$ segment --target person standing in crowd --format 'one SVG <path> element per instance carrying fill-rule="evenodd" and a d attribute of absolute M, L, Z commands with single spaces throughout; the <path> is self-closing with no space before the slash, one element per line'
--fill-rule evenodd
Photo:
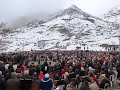
<path fill-rule="evenodd" d="M 23 75 L 25 67 L 24 69 L 24 67 L 21 62 L 20 67 L 20 69 L 22 73 L 22 75 Z"/>
<path fill-rule="evenodd" d="M 90 90 L 89 86 L 88 81 L 86 81 L 83 79 L 78 88 L 78 90 Z"/>
<path fill-rule="evenodd" d="M 41 68 L 41 71 L 42 69 L 44 76 L 47 72 L 48 74 L 49 68 L 49 67 L 47 61 L 45 62 L 44 63 Z"/>
<path fill-rule="evenodd" d="M 118 78 L 117 82 L 120 83 L 120 63 L 118 57 L 117 59 L 118 52 L 106 52 L 98 51 L 100 52 L 94 51 L 76 51 L 72 50 L 74 51 L 39 51 L 33 52 L 35 51 L 29 52 L 22 52 L 10 53 L 0 54 L 1 55 L 0 58 L 0 70 L 4 76 L 5 80 L 11 79 L 11 73 L 15 71 L 16 71 L 17 74 L 19 79 L 20 79 L 20 90 L 31 90 L 31 86 L 33 90 L 41 89 L 42 90 L 50 90 L 53 84 L 51 80 L 48 76 L 43 76 L 47 73 L 49 73 L 50 77 L 54 80 L 56 79 L 60 81 L 60 83 L 57 82 L 57 85 L 61 85 L 61 81 L 64 81 L 65 89 L 68 85 L 72 84 L 71 80 L 74 80 L 75 82 L 75 86 L 76 84 L 78 89 L 80 85 L 81 86 L 80 90 L 87 90 L 96 88 L 98 85 L 99 86 L 103 88 L 104 85 L 106 81 L 104 78 L 100 80 L 101 79 L 98 79 L 101 74 L 101 73 L 105 74 L 107 79 L 111 78 L 110 77 L 110 75 L 114 75 L 114 74 L 118 76 L 117 78 Z M 36 65 L 36 64 L 40 62 L 37 62 L 36 61 L 34 66 L 31 60 L 36 60 L 34 59 L 33 59 L 35 55 L 37 55 L 41 57 L 40 59 L 42 59 L 40 65 L 37 66 Z M 37 77 L 42 80 L 40 82 L 36 82 L 36 79 Z M 89 88 L 88 82 L 90 82 L 89 78 L 90 79 L 92 79 L 90 87 Z M 21 61 L 17 62 L 16 57 Z M 60 59 L 58 62 L 57 57 L 57 55 L 59 56 L 58 59 Z M 52 59 L 55 59 L 55 62 L 53 63 Z M 47 61 L 50 61 L 49 66 L 47 62 Z M 0 81 L 0 82 L 3 80 L 1 76 Z M 77 75 L 79 76 L 79 74 L 81 78 L 78 78 Z M 2 59 L 4 62 L 1 61 L 1 58 L 4 58 Z M 113 71 L 113 67 L 117 67 L 114 69 Z M 113 56 L 117 58 L 112 58 Z M 45 62 L 42 66 L 41 65 L 44 62 Z M 86 80 L 81 80 L 84 78 Z M 95 85 L 97 82 L 97 86 Z M 32 63 L 32 65 L 29 64 Z M 9 87 L 11 85 L 10 83 Z M 44 73 L 39 73 L 42 72 Z M 75 77 L 76 74 L 76 79 Z M 5 83 L 3 86 L 4 87 Z M 15 67 L 14 65 L 15 63 Z M 64 80 L 63 78 L 64 76 Z"/>
<path fill-rule="evenodd" d="M 39 85 L 41 90 L 52 90 L 53 86 L 53 83 L 51 79 L 50 80 L 49 75 L 50 74 L 46 73 L 44 78 L 41 80 Z"/>
<path fill-rule="evenodd" d="M 74 82 L 77 88 L 79 87 L 79 85 L 81 82 L 82 81 L 80 75 L 78 73 L 75 78 L 75 81 Z"/>
<path fill-rule="evenodd" d="M 40 75 L 39 73 L 38 77 L 40 80 L 44 78 L 44 75 L 42 71 L 40 71 Z"/>
<path fill-rule="evenodd" d="M 32 86 L 31 90 L 39 90 L 39 81 L 37 77 L 37 73 L 35 71 L 33 74 L 32 85 Z"/>
<path fill-rule="evenodd" d="M 20 82 L 18 78 L 17 80 L 16 74 L 17 73 L 13 72 L 11 74 L 11 79 L 8 79 L 7 84 L 7 90 L 20 90 Z"/>
<path fill-rule="evenodd" d="M 117 65 L 116 66 L 118 74 L 118 78 L 120 78 L 120 61 L 117 61 Z"/>
<path fill-rule="evenodd" d="M 0 90 L 6 90 L 6 82 L 4 78 L 2 76 L 2 72 L 0 70 Z"/>
<path fill-rule="evenodd" d="M 4 76 L 5 73 L 5 68 L 4 63 L 0 63 L 0 70 Z"/>
<path fill-rule="evenodd" d="M 32 84 L 32 78 L 33 77 L 29 76 L 29 71 L 27 70 L 24 71 L 24 76 L 20 78 L 20 90 L 31 90 Z"/>
<path fill-rule="evenodd" d="M 76 88 L 73 80 L 71 80 L 70 84 L 67 85 L 66 90 L 78 90 Z"/>

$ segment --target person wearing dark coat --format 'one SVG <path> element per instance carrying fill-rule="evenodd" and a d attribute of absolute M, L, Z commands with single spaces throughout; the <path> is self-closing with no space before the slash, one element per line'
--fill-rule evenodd
<path fill-rule="evenodd" d="M 49 78 L 49 74 L 46 73 L 45 76 L 40 82 L 39 86 L 41 90 L 52 90 L 53 84 L 52 80 Z"/>
<path fill-rule="evenodd" d="M 0 70 L 0 90 L 6 90 L 6 81 L 2 76 L 2 72 Z"/>
<path fill-rule="evenodd" d="M 83 81 L 85 82 L 82 82 L 81 87 L 77 90 L 90 90 L 89 86 L 87 81 Z"/>
<path fill-rule="evenodd" d="M 11 78 L 11 72 L 10 74 L 9 70 L 6 70 L 5 76 L 4 76 L 6 81 Z"/>
<path fill-rule="evenodd" d="M 48 63 L 46 62 L 45 61 L 41 68 L 41 71 L 42 69 L 44 76 L 47 72 L 48 74 L 49 68 Z"/>
<path fill-rule="evenodd" d="M 33 74 L 32 85 L 31 90 L 39 90 L 39 79 L 37 77 L 37 73 L 35 71 Z"/>
<path fill-rule="evenodd" d="M 110 83 L 105 76 L 106 75 L 101 75 L 100 77 L 101 81 L 99 85 L 100 88 L 103 89 L 104 89 L 106 83 L 108 83 L 110 86 Z"/>
<path fill-rule="evenodd" d="M 20 79 L 20 90 L 31 90 L 32 84 L 32 78 L 33 77 L 29 76 L 29 71 L 27 70 L 24 71 L 24 77 L 23 75 Z"/>
<path fill-rule="evenodd" d="M 120 60 L 117 64 L 116 69 L 117 67 L 118 77 L 119 79 L 120 77 Z"/>
<path fill-rule="evenodd" d="M 20 83 L 19 79 L 16 78 L 16 74 L 17 73 L 13 72 L 11 74 L 11 79 L 8 79 L 7 84 L 7 90 L 20 90 Z"/>
<path fill-rule="evenodd" d="M 5 68 L 4 64 L 0 63 L 0 70 L 4 76 L 5 73 Z"/>

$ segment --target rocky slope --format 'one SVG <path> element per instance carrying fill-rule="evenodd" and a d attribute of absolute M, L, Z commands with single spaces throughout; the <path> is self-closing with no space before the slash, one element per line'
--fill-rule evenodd
<path fill-rule="evenodd" d="M 119 29 L 118 31 L 119 28 L 117 23 L 106 21 L 99 18 L 91 15 L 84 12 L 76 6 L 74 5 L 54 15 L 45 21 L 37 21 L 29 23 L 27 26 L 14 30 L 4 37 L 3 40 L 6 42 L 10 42 L 7 44 L 3 46 L 5 47 L 4 51 L 16 51 L 29 50 L 33 49 L 34 50 L 42 50 L 49 49 L 53 50 L 54 49 L 63 49 L 72 50 L 76 49 L 77 46 L 81 46 L 82 50 L 84 44 L 91 50 L 102 50 L 102 47 L 101 49 L 100 45 L 105 43 L 112 44 L 118 44 L 118 39 L 116 36 L 118 35 Z M 39 41 L 39 46 L 38 44 Z"/>
<path fill-rule="evenodd" d="M 109 11 L 109 12 L 104 15 L 103 19 L 111 22 L 115 22 L 120 23 L 120 6 L 116 6 L 118 7 L 115 7 Z"/>

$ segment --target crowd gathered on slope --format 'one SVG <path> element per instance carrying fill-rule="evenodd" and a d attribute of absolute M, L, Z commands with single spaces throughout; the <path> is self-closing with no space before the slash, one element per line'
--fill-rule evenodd
<path fill-rule="evenodd" d="M 42 51 L 16 52 L 0 53 L 0 90 L 102 90 L 111 87 L 115 87 L 117 84 L 119 87 L 120 81 L 120 53 L 114 51 L 110 52 L 106 51 L 107 52 L 97 51 L 91 51 L 85 50 L 87 51 L 77 50 L 73 50 L 71 51 Z"/>

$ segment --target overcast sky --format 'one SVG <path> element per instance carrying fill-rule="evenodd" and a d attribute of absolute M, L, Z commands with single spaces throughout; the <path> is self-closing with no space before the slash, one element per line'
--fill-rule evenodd
<path fill-rule="evenodd" d="M 73 4 L 77 5 L 79 8 L 86 12 L 91 14 L 95 16 L 97 15 L 98 16 L 105 13 L 106 12 L 112 8 L 116 6 L 120 3 L 120 0 L 0 0 L 0 18 L 6 19 L 7 20 L 11 20 L 19 16 L 26 16 L 31 14 L 44 13 L 42 12 L 46 13 L 45 12 L 49 13 L 58 11 L 58 10 L 66 8 Z"/>

